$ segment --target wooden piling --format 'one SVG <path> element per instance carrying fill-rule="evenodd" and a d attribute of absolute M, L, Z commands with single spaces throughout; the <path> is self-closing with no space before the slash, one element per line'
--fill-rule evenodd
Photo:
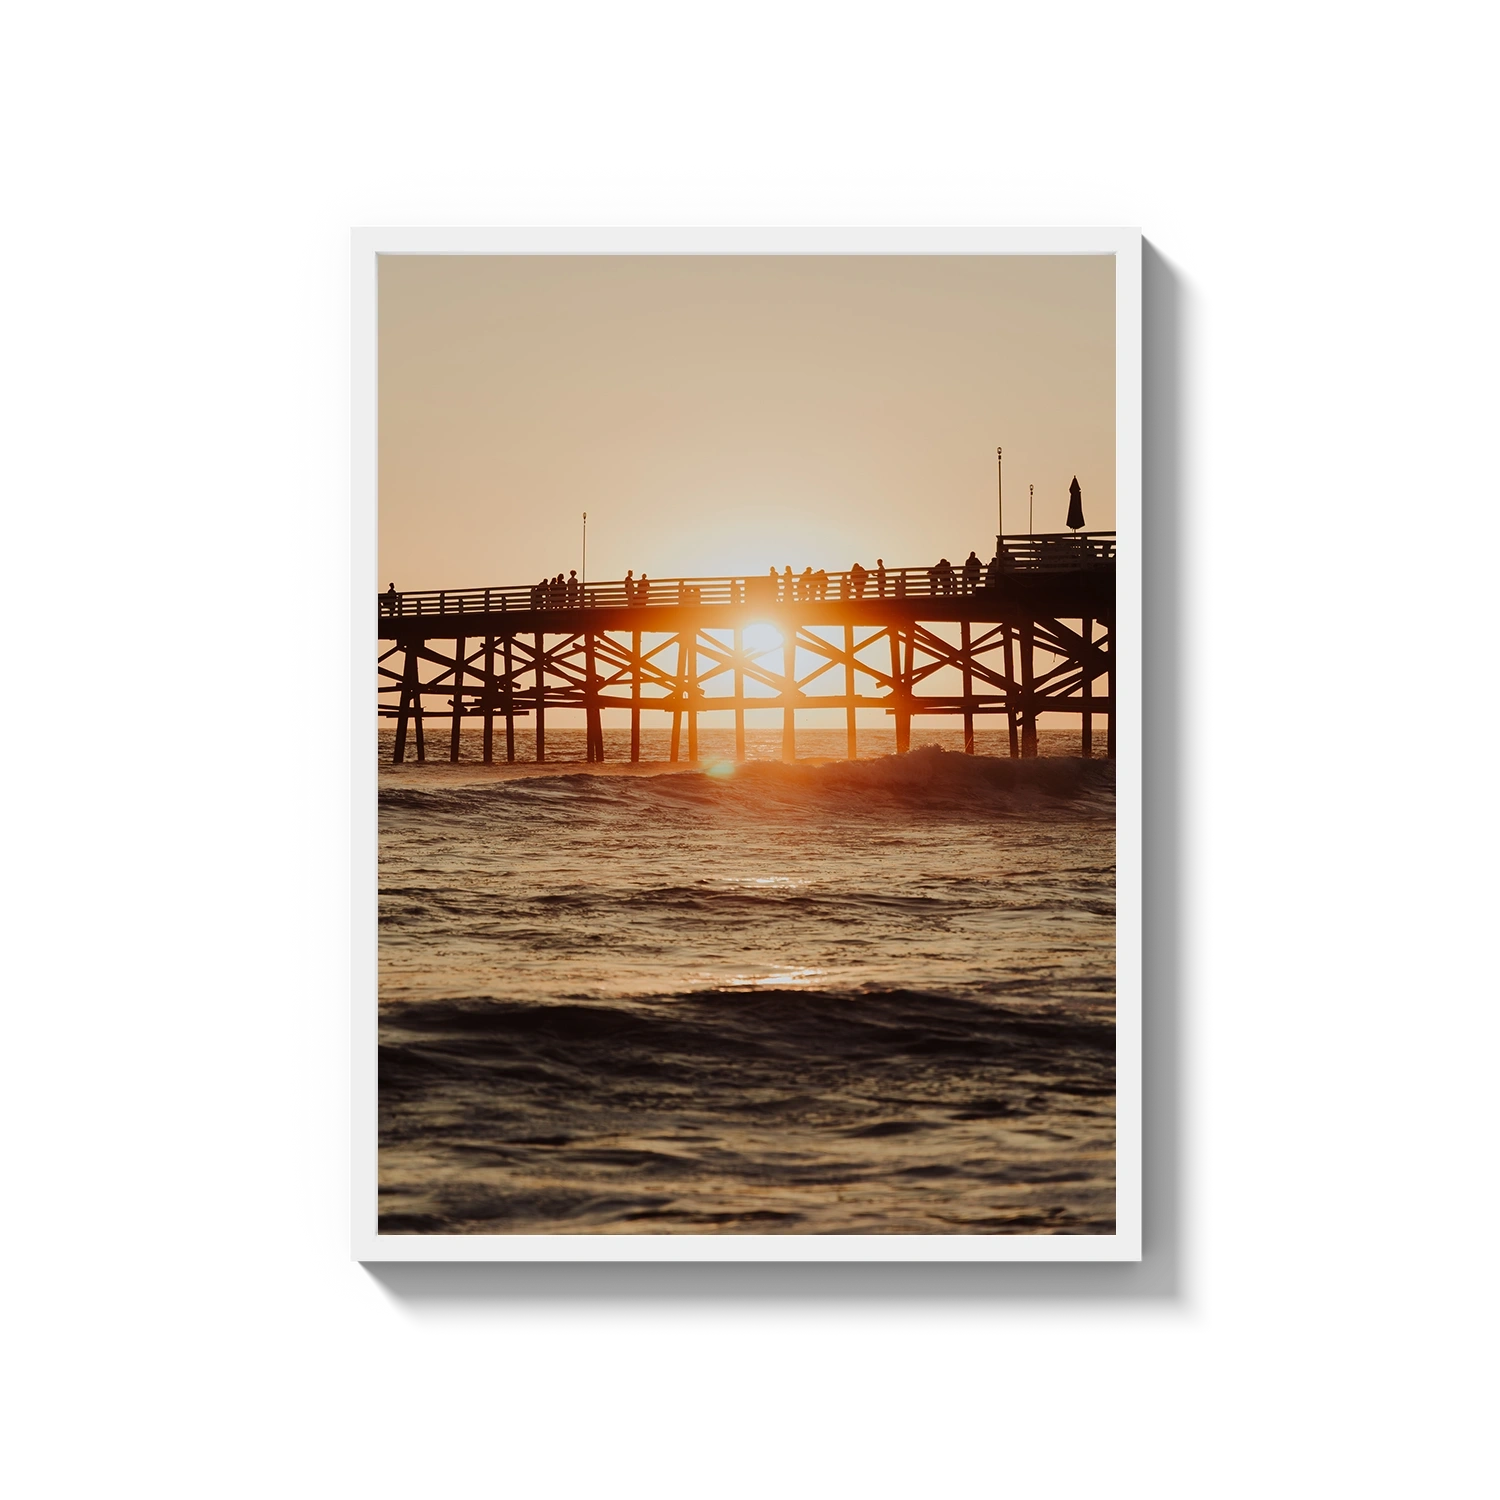
<path fill-rule="evenodd" d="M 455 642 L 454 674 L 453 679 L 453 709 L 450 740 L 450 762 L 458 763 L 460 756 L 463 701 L 462 689 L 465 669 L 466 639 L 460 636 Z"/>
<path fill-rule="evenodd" d="M 1105 653 L 1106 669 L 1105 676 L 1109 707 L 1106 720 L 1106 756 L 1111 759 L 1115 758 L 1116 690 L 1116 679 L 1113 667 L 1115 651 L 1115 620 L 1112 612 L 1103 622 L 1109 643 L 1109 650 Z"/>
<path fill-rule="evenodd" d="M 513 636 L 507 633 L 503 638 L 503 659 L 505 683 L 503 695 L 507 763 L 513 763 L 515 758 L 514 672 L 513 657 Z"/>
<path fill-rule="evenodd" d="M 534 634 L 535 651 L 534 662 L 535 686 L 535 758 L 537 763 L 544 763 L 546 759 L 545 736 L 545 695 L 544 636 L 541 631 Z"/>
<path fill-rule="evenodd" d="M 796 632 L 795 618 L 789 611 L 784 628 L 784 711 L 782 757 L 784 762 L 795 762 L 795 714 L 794 701 L 796 693 Z"/>
<path fill-rule="evenodd" d="M 399 700 L 396 733 L 393 754 L 393 763 L 401 765 L 404 761 L 410 715 L 418 677 L 418 646 L 414 643 L 407 646 Z"/>
<path fill-rule="evenodd" d="M 689 642 L 685 688 L 688 740 L 688 764 L 697 764 L 699 759 L 698 748 L 698 727 L 697 628 L 695 623 L 687 632 Z"/>
<path fill-rule="evenodd" d="M 1081 656 L 1082 673 L 1081 688 L 1082 705 L 1080 753 L 1083 758 L 1092 758 L 1092 704 L 1093 660 L 1092 637 L 1093 623 L 1090 618 L 1083 618 L 1080 623 L 1080 632 L 1082 641 Z"/>
<path fill-rule="evenodd" d="M 602 764 L 604 758 L 601 711 L 597 686 L 595 647 L 595 634 L 591 631 L 586 631 L 584 636 L 585 650 L 585 685 L 584 689 L 586 728 L 586 761 Z"/>
<path fill-rule="evenodd" d="M 961 650 L 962 672 L 964 753 L 970 755 L 975 754 L 974 731 L 971 635 L 969 622 L 965 619 L 961 624 Z"/>
<path fill-rule="evenodd" d="M 493 764 L 494 711 L 496 698 L 494 683 L 494 659 L 495 637 L 487 634 L 484 647 L 484 672 L 485 676 L 483 734 L 483 763 Z"/>
<path fill-rule="evenodd" d="M 1028 618 L 1020 627 L 1020 643 L 1022 682 L 1021 711 L 1021 753 L 1023 758 L 1037 757 L 1038 752 L 1034 662 L 1035 648 L 1034 623 Z"/>
<path fill-rule="evenodd" d="M 844 625 L 844 647 L 846 655 L 845 676 L 847 742 L 847 755 L 850 760 L 857 760 L 857 728 L 855 694 L 854 633 L 852 625 Z"/>
<path fill-rule="evenodd" d="M 642 669 L 641 656 L 641 631 L 632 631 L 632 669 L 630 723 L 630 763 L 638 763 L 640 759 L 640 726 Z"/>
<path fill-rule="evenodd" d="M 746 749 L 744 709 L 744 686 L 743 663 L 744 658 L 743 629 L 736 626 L 733 635 L 733 647 L 735 666 L 733 675 L 735 743 L 735 760 L 742 763 L 747 759 Z"/>
<path fill-rule="evenodd" d="M 679 757 L 683 699 L 685 694 L 686 660 L 686 646 L 680 633 L 677 639 L 677 659 L 672 698 L 672 721 L 669 750 L 669 763 L 678 763 Z"/>
<path fill-rule="evenodd" d="M 1008 724 L 1008 745 L 1010 758 L 1019 758 L 1021 752 L 1018 730 L 1018 712 L 1012 626 L 1007 620 L 1003 628 L 1003 651 L 1004 673 L 1008 685 L 1005 694 L 1006 712 Z"/>
<path fill-rule="evenodd" d="M 892 686 L 891 693 L 895 733 L 896 753 L 903 754 L 909 752 L 910 730 L 910 714 L 906 711 L 901 652 L 901 634 L 898 627 L 892 625 L 889 629 Z"/>

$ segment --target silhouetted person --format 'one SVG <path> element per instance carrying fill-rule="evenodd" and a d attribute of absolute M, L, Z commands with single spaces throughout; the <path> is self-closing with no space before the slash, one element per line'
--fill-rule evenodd
<path fill-rule="evenodd" d="M 877 595 L 882 598 L 886 596 L 886 569 L 882 558 L 877 558 L 876 576 L 877 580 Z"/>
<path fill-rule="evenodd" d="M 963 575 L 964 591 L 971 594 L 977 590 L 982 571 L 982 564 L 972 549 L 963 567 Z"/>
<path fill-rule="evenodd" d="M 624 580 L 624 588 L 625 600 L 627 604 L 633 604 L 635 601 L 635 585 L 633 579 L 633 570 L 627 570 Z"/>
<path fill-rule="evenodd" d="M 581 586 L 578 580 L 576 570 L 571 570 L 565 586 L 565 592 L 566 602 L 569 607 L 578 607 L 581 603 Z"/>
<path fill-rule="evenodd" d="M 800 601 L 808 602 L 813 598 L 813 572 L 810 566 L 804 569 L 799 581 L 797 596 Z"/>
<path fill-rule="evenodd" d="M 853 596 L 857 599 L 863 598 L 868 572 L 857 560 L 850 570 L 849 576 L 853 589 Z"/>
<path fill-rule="evenodd" d="M 943 595 L 953 595 L 955 587 L 955 575 L 951 564 L 945 557 L 940 559 L 935 569 L 940 589 Z"/>
<path fill-rule="evenodd" d="M 1002 559 L 1001 554 L 998 550 L 988 566 L 986 577 L 986 589 L 991 592 L 996 592 L 1000 589 L 1001 583 Z"/>
<path fill-rule="evenodd" d="M 643 572 L 636 587 L 636 601 L 643 606 L 649 603 L 650 585 L 648 576 Z"/>
<path fill-rule="evenodd" d="M 390 582 L 385 598 L 387 614 L 396 615 L 398 604 L 397 594 L 393 582 Z"/>
<path fill-rule="evenodd" d="M 782 597 L 784 602 L 788 603 L 792 602 L 794 595 L 794 580 L 791 568 L 787 566 L 784 573 Z"/>

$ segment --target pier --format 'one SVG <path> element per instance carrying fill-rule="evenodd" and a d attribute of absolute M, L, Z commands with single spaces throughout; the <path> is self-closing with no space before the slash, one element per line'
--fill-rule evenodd
<path fill-rule="evenodd" d="M 1115 534 L 1083 532 L 997 537 L 997 552 L 978 577 L 921 566 L 818 574 L 813 581 L 755 576 L 588 582 L 570 592 L 534 585 L 378 594 L 380 716 L 395 720 L 394 762 L 429 759 L 429 736 L 446 728 L 447 759 L 459 761 L 464 724 L 481 724 L 484 762 L 515 761 L 517 722 L 530 719 L 537 762 L 545 761 L 548 711 L 583 709 L 588 761 L 604 760 L 603 713 L 614 709 L 629 715 L 631 761 L 639 761 L 642 715 L 670 715 L 670 759 L 697 762 L 700 713 L 733 711 L 737 759 L 745 759 L 745 712 L 781 710 L 783 760 L 795 759 L 798 710 L 842 709 L 846 716 L 848 757 L 858 756 L 857 709 L 878 707 L 893 718 L 897 753 L 909 751 L 914 717 L 962 719 L 966 752 L 973 753 L 975 720 L 998 715 L 1007 724 L 1011 756 L 1035 756 L 1040 714 L 1076 716 L 1082 755 L 1114 755 Z"/>

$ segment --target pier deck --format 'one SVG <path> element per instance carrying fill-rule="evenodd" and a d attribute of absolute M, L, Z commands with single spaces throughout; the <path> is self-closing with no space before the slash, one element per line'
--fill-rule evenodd
<path fill-rule="evenodd" d="M 781 709 L 784 759 L 795 758 L 797 710 L 843 709 L 849 757 L 857 755 L 856 709 L 879 707 L 894 718 L 898 754 L 908 751 L 914 716 L 959 716 L 971 754 L 975 717 L 999 714 L 1007 721 L 1011 755 L 1036 755 L 1037 718 L 1043 713 L 1079 716 L 1082 754 L 1092 755 L 1094 719 L 1104 719 L 1104 754 L 1113 755 L 1114 535 L 1107 532 L 1001 538 L 998 553 L 977 578 L 923 567 L 774 579 L 770 575 L 589 583 L 570 589 L 525 586 L 387 593 L 377 596 L 381 715 L 396 720 L 393 760 L 427 759 L 426 726 L 438 720 L 448 725 L 448 759 L 459 760 L 464 722 L 482 723 L 484 761 L 495 759 L 498 720 L 505 759 L 515 760 L 516 719 L 532 719 L 537 761 L 545 761 L 547 710 L 583 709 L 588 760 L 604 760 L 603 713 L 629 714 L 632 762 L 639 760 L 642 714 L 671 715 L 671 759 L 698 760 L 698 718 L 703 712 L 733 711 L 738 759 L 745 755 L 744 714 L 750 710 Z"/>

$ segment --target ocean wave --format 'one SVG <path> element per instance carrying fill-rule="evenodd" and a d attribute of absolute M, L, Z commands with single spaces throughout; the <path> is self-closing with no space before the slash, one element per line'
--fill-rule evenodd
<path fill-rule="evenodd" d="M 706 1061 L 743 1068 L 758 1060 L 806 1067 L 878 1063 L 931 1066 L 950 1059 L 970 1065 L 1002 1060 L 1010 1067 L 1043 1066 L 1051 1072 L 1065 1055 L 1074 1062 L 1088 1093 L 1111 1090 L 1115 1032 L 1112 1019 L 1060 1009 L 1018 1010 L 985 998 L 897 989 L 848 991 L 756 988 L 713 990 L 611 1003 L 573 1001 L 429 1000 L 386 1005 L 382 1010 L 382 1089 L 399 1087 L 415 1078 L 486 1070 L 496 1062 L 523 1062 L 546 1071 L 583 1069 L 591 1077 L 647 1076 L 685 1069 L 685 1077 Z"/>
<path fill-rule="evenodd" d="M 627 808 L 746 811 L 833 804 L 875 812 L 882 808 L 970 814 L 1052 810 L 1113 816 L 1114 764 L 1111 760 L 1053 757 L 1015 759 L 966 755 L 927 745 L 906 755 L 817 764 L 719 761 L 696 770 L 630 775 L 568 771 L 470 785 L 386 786 L 378 793 L 382 811 L 420 810 L 424 815 L 461 814 L 483 807 L 513 805 L 538 814 L 575 815 L 590 808 L 604 814 Z"/>

